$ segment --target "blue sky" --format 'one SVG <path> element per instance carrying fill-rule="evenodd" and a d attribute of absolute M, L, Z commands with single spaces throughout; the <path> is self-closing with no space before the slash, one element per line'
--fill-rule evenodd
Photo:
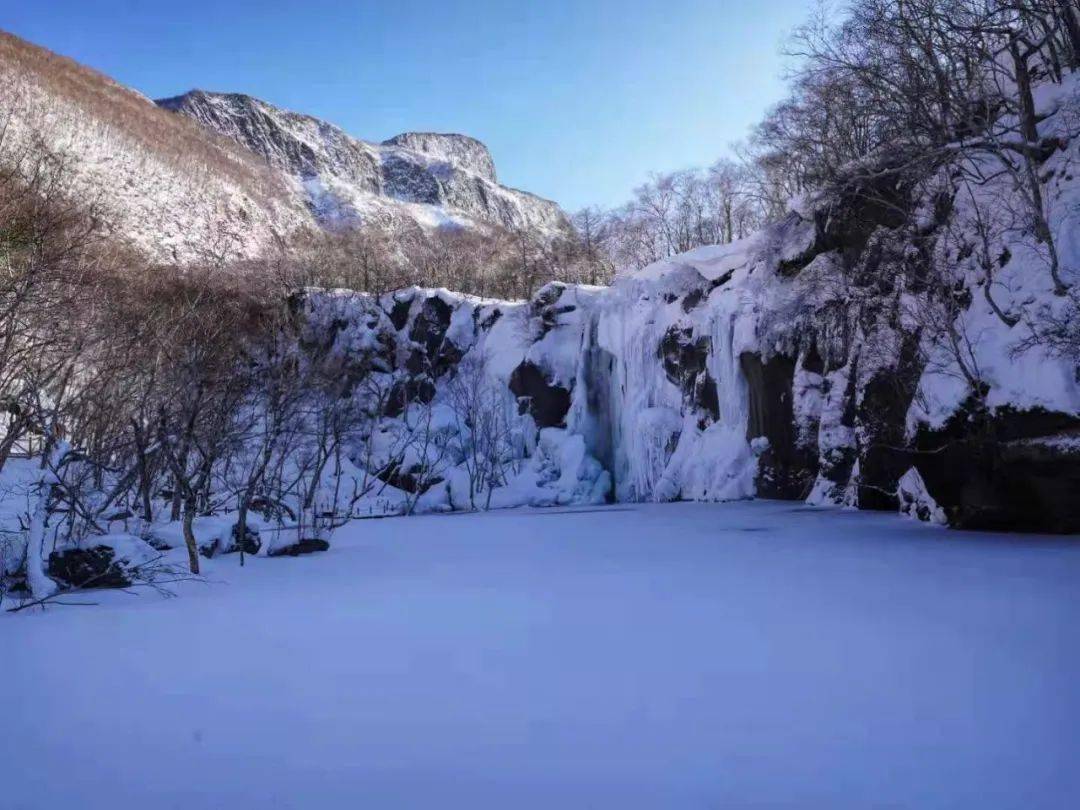
<path fill-rule="evenodd" d="M 132 0 L 0 0 L 0 27 L 98 69 L 155 98 L 193 88 L 245 92 L 289 108 L 326 118 L 358 137 L 377 141 L 407 130 L 455 131 L 477 136 L 491 147 L 502 182 L 552 198 L 571 210 L 587 204 L 616 205 L 651 172 L 710 163 L 783 95 L 783 61 L 777 51 L 785 35 L 809 13 L 812 0 L 589 0 L 507 1 L 331 0 L 173 0 L 167 3 Z"/>

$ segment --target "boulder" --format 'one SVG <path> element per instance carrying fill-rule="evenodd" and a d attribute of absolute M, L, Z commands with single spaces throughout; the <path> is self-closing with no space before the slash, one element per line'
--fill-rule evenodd
<path fill-rule="evenodd" d="M 145 566 L 161 555 L 141 538 L 127 535 L 109 535 L 89 538 L 78 546 L 54 551 L 48 557 L 48 573 L 62 588 L 121 588 L 128 587 L 146 576 Z"/>
<path fill-rule="evenodd" d="M 295 543 L 275 548 L 268 552 L 268 556 L 273 557 L 288 556 L 295 557 L 302 554 L 306 554 L 328 550 L 330 546 L 329 542 L 325 540 L 317 538 L 304 538 Z"/>

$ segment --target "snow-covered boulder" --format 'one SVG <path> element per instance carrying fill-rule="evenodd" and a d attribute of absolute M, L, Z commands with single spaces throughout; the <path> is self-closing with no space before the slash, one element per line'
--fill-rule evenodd
<path fill-rule="evenodd" d="M 130 535 L 115 534 L 88 537 L 77 545 L 51 552 L 48 559 L 48 575 L 63 588 L 125 588 L 152 575 L 151 567 L 163 555 L 141 538 Z"/>
<path fill-rule="evenodd" d="M 198 551 L 204 557 L 211 558 L 218 554 L 238 552 L 240 548 L 237 526 L 237 513 L 233 512 L 220 515 L 198 516 L 193 519 L 192 530 L 195 537 Z M 186 544 L 183 532 L 182 520 L 156 524 L 151 527 L 148 542 L 156 548 L 164 550 L 183 548 Z M 256 513 L 248 513 L 244 545 L 244 551 L 249 554 L 258 553 L 261 544 L 260 529 L 262 522 Z"/>

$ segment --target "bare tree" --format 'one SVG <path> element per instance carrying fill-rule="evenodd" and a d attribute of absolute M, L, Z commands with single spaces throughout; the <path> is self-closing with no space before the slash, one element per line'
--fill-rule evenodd
<path fill-rule="evenodd" d="M 456 457 L 467 475 L 469 487 L 468 494 L 470 508 L 475 510 L 481 497 L 484 510 L 490 508 L 492 495 L 495 489 L 506 484 L 506 472 L 513 452 L 510 410 L 515 405 L 504 385 L 493 380 L 489 372 L 487 358 L 483 353 L 471 353 L 459 363 L 447 385 L 448 404 L 452 411 L 455 430 L 454 447 Z"/>

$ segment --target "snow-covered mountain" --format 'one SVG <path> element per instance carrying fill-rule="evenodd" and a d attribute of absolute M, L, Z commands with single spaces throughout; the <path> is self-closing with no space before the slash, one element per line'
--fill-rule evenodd
<path fill-rule="evenodd" d="M 195 91 L 155 102 L 161 107 L 191 118 L 213 132 L 229 138 L 255 154 L 296 182 L 304 200 L 321 224 L 332 226 L 393 216 L 408 216 L 427 226 L 450 222 L 467 225 L 479 222 L 555 236 L 568 227 L 566 217 L 557 204 L 528 193 L 502 186 L 497 182 L 494 163 L 487 147 L 472 137 L 456 134 L 404 133 L 377 144 L 354 138 L 334 125 L 314 117 L 278 108 L 249 95 Z"/>
<path fill-rule="evenodd" d="M 108 229 L 155 261 L 187 263 L 213 256 L 256 258 L 303 230 L 411 221 L 428 230 L 447 224 L 480 229 L 494 225 L 551 239 L 567 233 L 568 219 L 556 203 L 498 184 L 492 158 L 485 145 L 468 136 L 405 132 L 380 144 L 362 141 L 317 118 L 286 111 L 244 95 L 195 91 L 157 103 L 97 72 L 12 35 L 0 31 L 0 164 L 34 161 L 49 153 L 63 162 L 72 195 L 95 205 Z"/>

